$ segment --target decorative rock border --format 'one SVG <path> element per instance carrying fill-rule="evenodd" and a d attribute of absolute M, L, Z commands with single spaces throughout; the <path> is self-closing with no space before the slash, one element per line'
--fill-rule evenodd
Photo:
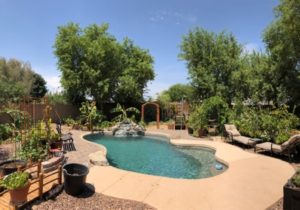
<path fill-rule="evenodd" d="M 97 152 L 91 153 L 89 156 L 89 160 L 91 164 L 99 166 L 108 166 L 109 164 L 107 160 L 106 155 L 103 151 L 99 151 Z"/>

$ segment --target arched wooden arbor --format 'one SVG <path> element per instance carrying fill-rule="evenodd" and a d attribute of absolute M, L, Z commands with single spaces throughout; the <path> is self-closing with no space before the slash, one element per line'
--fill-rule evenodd
<path fill-rule="evenodd" d="M 144 120 L 144 110 L 146 105 L 154 105 L 156 108 L 156 121 L 157 129 L 159 129 L 160 115 L 160 109 L 158 104 L 154 102 L 146 102 L 148 103 L 144 103 L 141 108 L 141 118 L 143 122 Z"/>

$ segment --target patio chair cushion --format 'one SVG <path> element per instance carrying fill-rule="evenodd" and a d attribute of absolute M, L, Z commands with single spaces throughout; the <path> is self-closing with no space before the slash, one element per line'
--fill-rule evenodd
<path fill-rule="evenodd" d="M 294 135 L 290 137 L 287 141 L 282 144 L 282 148 L 285 148 L 294 143 L 299 143 L 300 141 L 300 135 L 298 134 L 296 135 Z"/>
<path fill-rule="evenodd" d="M 241 136 L 240 132 L 239 132 L 235 126 L 236 125 L 230 124 L 226 124 L 225 127 L 226 131 L 232 135 L 233 136 Z"/>
<path fill-rule="evenodd" d="M 253 146 L 256 142 L 252 140 L 251 139 L 251 138 L 243 136 L 233 136 L 233 140 L 244 144 L 247 145 L 249 145 Z"/>
<path fill-rule="evenodd" d="M 281 153 L 282 151 L 282 149 L 280 145 L 269 142 L 263 142 L 265 143 L 257 144 L 256 147 L 262 149 L 266 151 L 270 151 L 278 153 Z"/>

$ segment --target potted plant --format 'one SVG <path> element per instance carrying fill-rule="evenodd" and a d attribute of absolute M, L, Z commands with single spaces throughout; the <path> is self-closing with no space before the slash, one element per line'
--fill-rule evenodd
<path fill-rule="evenodd" d="M 2 180 L 0 181 L 0 185 L 8 189 L 11 197 L 11 202 L 14 204 L 18 205 L 23 203 L 26 202 L 29 189 L 30 185 L 29 176 L 29 174 L 30 173 L 17 171 L 7 176 Z"/>
<path fill-rule="evenodd" d="M 62 144 L 63 144 L 60 138 L 58 133 L 56 133 L 53 131 L 51 131 L 50 134 L 49 138 L 50 146 L 51 149 L 60 149 L 62 148 Z"/>
<path fill-rule="evenodd" d="M 205 112 L 203 110 L 201 106 L 197 106 L 191 113 L 188 119 L 188 127 L 192 129 L 193 130 L 193 134 L 200 137 L 207 135 L 208 123 L 208 119 Z"/>
<path fill-rule="evenodd" d="M 175 121 L 171 119 L 166 122 L 168 127 L 168 129 L 173 130 L 175 129 Z"/>
<path fill-rule="evenodd" d="M 284 186 L 284 194 L 283 205 L 285 210 L 300 209 L 300 201 L 299 203 L 300 197 L 300 170 L 298 170 L 293 176 L 292 178 L 288 180 L 288 181 Z"/>

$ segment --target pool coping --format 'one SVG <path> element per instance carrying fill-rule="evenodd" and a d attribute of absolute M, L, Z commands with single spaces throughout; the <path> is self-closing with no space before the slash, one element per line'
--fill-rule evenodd
<path fill-rule="evenodd" d="M 107 195 L 144 202 L 159 209 L 261 209 L 265 209 L 282 197 L 282 187 L 287 180 L 294 172 L 292 166 L 284 161 L 258 154 L 249 153 L 238 147 L 225 143 L 204 140 L 170 139 L 170 143 L 181 146 L 198 146 L 207 147 L 216 151 L 215 155 L 218 160 L 224 161 L 228 167 L 226 171 L 218 175 L 212 177 L 199 179 L 180 179 L 156 176 L 127 171 L 110 166 L 95 166 L 91 168 L 87 181 L 94 184 L 96 192 L 103 193 Z M 168 134 L 157 132 L 147 132 L 147 134 L 151 134 L 163 136 L 169 138 Z M 83 136 L 90 133 L 82 133 L 81 139 L 88 142 L 100 146 L 99 145 L 84 139 Z"/>
<path fill-rule="evenodd" d="M 204 145 L 182 144 L 178 144 L 171 139 L 170 135 L 162 133 L 156 132 L 147 132 L 146 131 L 145 136 L 160 137 L 166 138 L 168 141 L 168 143 L 174 146 L 190 147 L 202 149 L 201 148 L 212 150 L 212 151 L 216 160 L 226 166 L 226 168 L 219 171 L 220 172 L 210 177 L 206 177 L 204 178 L 209 178 L 215 176 L 217 176 L 225 172 L 229 167 L 229 163 L 222 159 L 217 156 L 216 155 L 216 150 L 214 147 L 206 145 L 202 144 Z M 97 133 L 93 133 L 89 132 L 91 133 L 87 133 L 80 136 L 81 139 L 90 143 L 97 145 L 105 157 L 106 158 L 107 153 L 107 149 L 104 145 L 93 142 L 86 139 L 83 137 L 90 135 L 97 135 Z M 112 135 L 112 132 L 108 131 L 106 131 L 105 130 L 104 135 Z M 190 180 L 187 178 L 181 178 L 167 177 L 165 178 L 181 179 L 185 179 Z M 133 171 L 129 171 L 127 172 L 131 172 L 141 174 L 143 173 Z M 144 174 L 144 175 L 156 176 L 160 176 L 158 175 L 148 174 Z M 128 171 L 124 169 L 115 167 L 117 169 L 126 171 Z M 204 179 L 202 178 L 193 178 L 196 179 Z"/>

